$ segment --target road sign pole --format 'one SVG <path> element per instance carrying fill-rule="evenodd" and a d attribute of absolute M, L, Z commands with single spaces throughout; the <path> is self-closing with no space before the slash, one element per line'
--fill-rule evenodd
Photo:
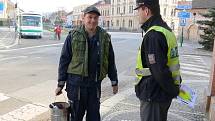
<path fill-rule="evenodd" d="M 182 25 L 182 31 L 181 40 L 181 44 L 180 44 L 182 48 L 183 40 L 183 31 L 184 27 Z"/>

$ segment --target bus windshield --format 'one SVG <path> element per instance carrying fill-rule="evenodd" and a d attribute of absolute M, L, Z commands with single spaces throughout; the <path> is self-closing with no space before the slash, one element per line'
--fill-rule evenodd
<path fill-rule="evenodd" d="M 37 27 L 41 26 L 41 19 L 40 21 L 41 17 L 31 16 L 22 16 L 22 26 L 37 26 Z"/>

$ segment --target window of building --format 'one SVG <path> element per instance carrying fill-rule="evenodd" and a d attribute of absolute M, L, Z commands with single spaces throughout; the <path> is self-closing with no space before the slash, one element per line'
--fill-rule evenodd
<path fill-rule="evenodd" d="M 112 8 L 112 15 L 114 15 L 114 8 Z"/>
<path fill-rule="evenodd" d="M 175 28 L 175 23 L 173 22 L 171 22 L 171 29 L 174 30 Z"/>
<path fill-rule="evenodd" d="M 120 7 L 117 7 L 117 14 L 120 14 Z"/>
<path fill-rule="evenodd" d="M 119 26 L 119 20 L 116 21 L 116 26 Z"/>
<path fill-rule="evenodd" d="M 131 19 L 130 21 L 129 19 L 129 27 L 132 27 L 132 23 L 133 24 Z"/>
<path fill-rule="evenodd" d="M 174 16 L 176 16 L 176 9 L 174 9 Z"/>
<path fill-rule="evenodd" d="M 133 6 L 129 6 L 129 13 L 133 13 Z"/>
<path fill-rule="evenodd" d="M 171 16 L 174 16 L 174 10 L 172 8 L 171 12 Z"/>
<path fill-rule="evenodd" d="M 125 25 L 125 20 L 123 19 L 122 26 L 124 29 Z"/>
<path fill-rule="evenodd" d="M 123 10 L 124 15 L 126 11 L 126 7 L 124 5 Z"/>

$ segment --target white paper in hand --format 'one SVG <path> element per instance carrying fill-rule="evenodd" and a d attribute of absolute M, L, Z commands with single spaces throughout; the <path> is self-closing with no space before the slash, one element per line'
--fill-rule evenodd
<path fill-rule="evenodd" d="M 187 105 L 192 108 L 194 108 L 194 106 L 196 102 L 197 94 L 189 87 L 185 85 L 181 85 L 180 90 L 179 96 L 177 96 L 177 98 L 179 101 L 180 102 L 183 104 Z"/>

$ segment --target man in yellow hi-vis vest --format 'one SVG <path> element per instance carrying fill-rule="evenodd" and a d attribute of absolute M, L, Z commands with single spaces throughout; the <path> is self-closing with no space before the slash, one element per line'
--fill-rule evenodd
<path fill-rule="evenodd" d="M 162 19 L 160 13 L 160 9 L 159 0 L 136 0 L 137 7 L 134 9 L 138 11 L 139 21 L 142 25 L 141 27 L 145 33 L 141 46 L 140 46 L 137 58 L 136 72 L 135 91 L 137 96 L 140 100 L 141 105 L 140 108 L 141 121 L 167 121 L 167 114 L 173 98 L 177 97 L 179 93 L 179 88 L 181 81 L 179 60 L 178 49 L 176 38 L 173 32 L 168 26 Z"/>

